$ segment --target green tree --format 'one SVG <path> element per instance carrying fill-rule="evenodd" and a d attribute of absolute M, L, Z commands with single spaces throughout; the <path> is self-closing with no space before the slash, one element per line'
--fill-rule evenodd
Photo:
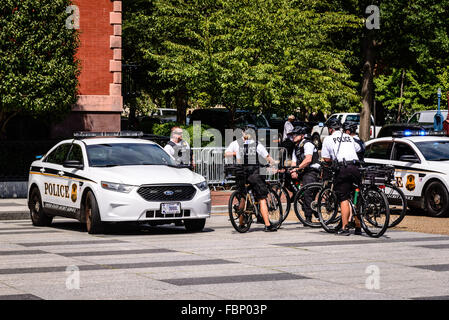
<path fill-rule="evenodd" d="M 0 4 L 0 137 L 5 138 L 6 125 L 11 118 L 20 113 L 36 116 L 40 115 L 47 119 L 59 119 L 69 112 L 72 105 L 76 103 L 78 83 L 77 77 L 79 73 L 78 61 L 74 57 L 78 44 L 77 31 L 66 27 L 66 21 L 69 16 L 66 12 L 66 8 L 72 3 L 68 0 L 41 1 L 37 0 L 2 0 Z"/>
<path fill-rule="evenodd" d="M 177 110 L 189 100 L 190 105 L 203 107 L 222 105 L 230 109 L 232 113 L 238 108 L 261 111 L 275 108 L 290 111 L 301 108 L 304 112 L 314 109 L 330 110 L 336 101 L 345 106 L 359 106 L 359 97 L 355 89 L 357 84 L 351 79 L 352 75 L 345 59 L 351 54 L 348 50 L 335 48 L 331 36 L 347 29 L 359 29 L 362 21 L 355 16 L 339 12 L 317 12 L 306 6 L 307 2 L 246 0 L 211 1 L 201 0 L 186 2 L 179 0 L 157 0 L 155 4 L 153 33 L 161 36 L 156 47 L 149 44 L 145 52 L 148 59 L 157 62 L 159 67 L 155 73 L 161 82 L 167 86 L 165 90 L 176 94 L 180 92 L 183 98 Z"/>

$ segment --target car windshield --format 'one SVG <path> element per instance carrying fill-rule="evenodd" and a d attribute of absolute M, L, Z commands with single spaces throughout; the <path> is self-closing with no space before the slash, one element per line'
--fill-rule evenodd
<path fill-rule="evenodd" d="M 417 142 L 416 145 L 423 155 L 426 160 L 431 161 L 442 161 L 449 160 L 449 141 L 427 141 L 425 142 Z"/>
<path fill-rule="evenodd" d="M 157 145 L 152 144 L 132 143 L 113 143 L 109 144 L 104 144 L 88 145 L 86 148 L 90 167 L 109 167 L 118 166 L 141 165 L 165 165 L 174 166 L 175 164 L 171 157 L 161 148 Z"/>

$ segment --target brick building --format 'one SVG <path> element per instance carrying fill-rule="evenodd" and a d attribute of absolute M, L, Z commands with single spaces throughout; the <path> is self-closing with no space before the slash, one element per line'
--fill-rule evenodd
<path fill-rule="evenodd" d="M 122 39 L 122 1 L 108 0 L 73 0 L 73 4 L 79 7 L 79 19 L 80 45 L 77 56 L 81 63 L 81 73 L 79 79 L 80 85 L 78 102 L 72 109 L 71 114 L 60 124 L 53 126 L 52 133 L 54 137 L 71 135 L 72 131 L 120 131 L 120 117 L 123 107 L 123 99 L 121 91 L 122 75 L 122 51 L 121 47 Z"/>

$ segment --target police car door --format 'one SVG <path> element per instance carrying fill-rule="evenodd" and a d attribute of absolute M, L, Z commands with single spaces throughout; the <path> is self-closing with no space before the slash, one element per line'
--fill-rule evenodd
<path fill-rule="evenodd" d="M 42 186 L 40 186 L 42 200 L 44 208 L 50 212 L 60 213 L 64 213 L 65 201 L 69 196 L 69 182 L 64 173 L 64 169 L 62 165 L 64 162 L 71 147 L 71 143 L 65 143 L 60 145 L 47 156 L 43 161 L 43 168 L 39 169 L 42 175 Z"/>
<path fill-rule="evenodd" d="M 395 166 L 395 176 L 397 185 L 404 193 L 407 199 L 411 200 L 415 197 L 420 197 L 421 195 L 423 185 L 421 182 L 426 173 L 419 169 L 422 167 L 421 162 L 422 161 L 417 154 L 411 144 L 403 141 L 395 141 L 394 144 L 392 153 L 391 164 Z M 411 160 L 416 156 L 416 160 Z"/>
<path fill-rule="evenodd" d="M 81 191 L 85 186 L 86 179 L 84 179 L 85 175 L 84 173 L 85 167 L 86 162 L 87 164 L 87 158 L 85 159 L 81 146 L 79 142 L 75 141 L 72 145 L 66 159 L 68 161 L 75 161 L 79 162 L 83 166 L 79 168 L 64 167 L 65 176 L 67 177 L 67 183 L 69 191 L 69 197 L 65 197 L 65 205 L 70 213 L 75 214 L 79 214 L 81 199 Z"/>

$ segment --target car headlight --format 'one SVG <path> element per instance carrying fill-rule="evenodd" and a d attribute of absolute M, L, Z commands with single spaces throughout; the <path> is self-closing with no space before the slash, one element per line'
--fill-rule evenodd
<path fill-rule="evenodd" d="M 208 185 L 206 181 L 203 181 L 203 182 L 196 184 L 195 185 L 202 191 L 206 191 L 204 190 L 208 189 Z"/>
<path fill-rule="evenodd" d="M 107 182 L 103 181 L 101 183 L 102 188 L 109 190 L 114 191 L 125 193 L 129 193 L 135 187 L 131 185 Z"/>

